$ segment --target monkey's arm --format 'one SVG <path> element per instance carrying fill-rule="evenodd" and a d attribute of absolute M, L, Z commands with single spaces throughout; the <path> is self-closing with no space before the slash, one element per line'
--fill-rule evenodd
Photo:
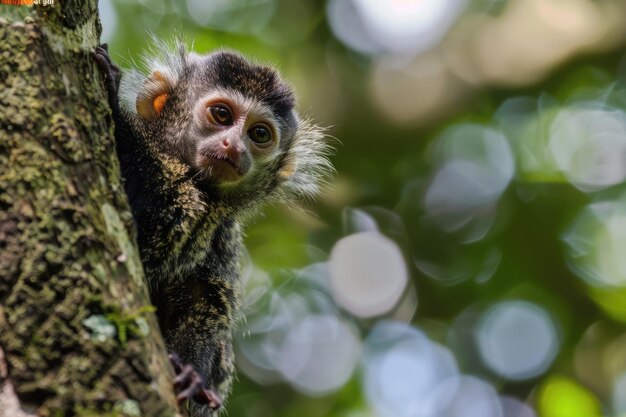
<path fill-rule="evenodd" d="M 119 97 L 119 90 L 122 72 L 112 61 L 108 53 L 107 43 L 97 47 L 95 53 L 95 60 L 103 76 L 115 127 L 116 149 L 126 192 L 130 201 L 131 208 L 136 220 L 138 207 L 136 201 L 150 201 L 160 199 L 162 193 L 156 192 L 159 185 L 158 181 L 145 181 L 149 178 L 158 179 L 160 174 L 160 165 L 155 155 L 150 152 L 144 139 L 139 135 L 131 122 L 133 116 L 121 108 Z M 158 201 L 151 204 L 158 204 Z"/>
<path fill-rule="evenodd" d="M 105 85 L 109 99 L 109 101 L 113 114 L 114 119 L 118 119 L 121 118 L 118 94 L 121 77 L 121 70 L 113 63 L 108 54 L 108 44 L 104 43 L 96 48 L 95 57 L 97 64 L 104 76 L 105 81 Z"/>
<path fill-rule="evenodd" d="M 119 99 L 119 88 L 122 75 L 120 68 L 113 63 L 108 53 L 108 46 L 106 43 L 96 47 L 95 58 L 98 66 L 104 77 L 105 85 L 107 92 L 109 104 L 112 112 L 112 116 L 115 123 L 115 134 L 118 157 L 123 158 L 127 158 L 130 153 L 134 153 L 132 147 L 136 145 L 136 138 L 128 121 L 124 116 L 121 109 Z"/>
<path fill-rule="evenodd" d="M 119 88 L 122 75 L 120 68 L 113 63 L 108 53 L 108 46 L 106 43 L 96 47 L 95 56 L 96 63 L 104 77 L 105 85 L 107 91 L 108 99 L 115 125 L 115 131 L 116 145 L 118 157 L 122 166 L 122 174 L 125 179 L 132 177 L 124 172 L 137 164 L 138 158 L 144 156 L 141 148 L 145 145 L 139 142 L 138 136 L 129 122 L 129 115 L 125 114 L 120 105 L 119 96 Z"/>

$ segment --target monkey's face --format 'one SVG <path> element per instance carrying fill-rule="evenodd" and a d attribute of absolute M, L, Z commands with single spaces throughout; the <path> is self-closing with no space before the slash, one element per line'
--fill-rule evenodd
<path fill-rule="evenodd" d="M 277 157 L 281 136 L 280 126 L 271 109 L 260 101 L 245 97 L 236 91 L 219 89 L 198 99 L 193 112 L 192 126 L 186 139 L 187 145 L 183 154 L 186 163 L 203 176 L 222 184 L 230 185 L 240 181 L 257 169 Z"/>
<path fill-rule="evenodd" d="M 129 87 L 127 97 L 134 97 L 136 114 L 145 134 L 160 152 L 178 159 L 189 167 L 194 180 L 218 185 L 228 197 L 251 200 L 270 197 L 288 200 L 294 195 L 311 195 L 317 193 L 319 180 L 332 168 L 325 157 L 326 147 L 323 130 L 299 118 L 294 108 L 295 100 L 291 87 L 285 83 L 274 69 L 252 63 L 235 53 L 221 51 L 201 56 L 181 50 L 165 54 L 160 58 L 146 62 L 151 69 L 150 75 L 128 78 L 127 85 L 135 85 L 135 91 Z"/>

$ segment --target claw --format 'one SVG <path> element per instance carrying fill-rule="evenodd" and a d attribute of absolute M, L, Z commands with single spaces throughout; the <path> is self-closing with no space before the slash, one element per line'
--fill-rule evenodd
<path fill-rule="evenodd" d="M 181 387 L 188 386 L 191 382 L 195 372 L 194 368 L 190 365 L 185 365 L 182 369 L 177 375 L 173 381 L 175 387 Z"/>
<path fill-rule="evenodd" d="M 169 352 L 168 357 L 177 375 L 178 374 L 182 371 L 182 369 L 183 363 L 179 356 L 175 353 L 170 353 Z"/>
<path fill-rule="evenodd" d="M 118 90 L 121 77 L 121 71 L 112 61 L 108 53 L 108 44 L 105 43 L 95 48 L 95 60 L 100 70 L 104 76 L 108 92 L 110 96 L 116 96 Z"/>
<path fill-rule="evenodd" d="M 178 355 L 170 352 L 169 357 L 170 361 L 176 373 L 173 383 L 174 387 L 177 392 L 177 400 L 179 404 L 191 398 L 198 403 L 207 405 L 213 411 L 219 410 L 223 402 L 219 395 L 213 390 L 205 388 L 201 377 L 190 364 L 184 364 Z"/>

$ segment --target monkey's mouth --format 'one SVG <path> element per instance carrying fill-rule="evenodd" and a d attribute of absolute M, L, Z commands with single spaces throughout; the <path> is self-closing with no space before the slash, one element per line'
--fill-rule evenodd
<path fill-rule="evenodd" d="M 227 163 L 234 169 L 238 171 L 239 171 L 239 169 L 238 165 L 235 160 L 234 160 L 226 155 L 214 154 L 208 154 L 207 157 L 218 161 L 223 161 Z"/>
<path fill-rule="evenodd" d="M 238 162 L 227 155 L 214 152 L 202 152 L 197 154 L 197 164 L 199 169 L 206 172 L 209 176 L 222 181 L 235 181 L 241 178 L 244 174 Z"/>

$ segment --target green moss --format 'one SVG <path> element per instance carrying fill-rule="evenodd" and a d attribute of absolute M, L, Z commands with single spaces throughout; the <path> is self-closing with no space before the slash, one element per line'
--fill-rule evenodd
<path fill-rule="evenodd" d="M 0 5 L 0 15 L 4 17 L 0 19 L 0 25 L 2 25 L 4 20 L 6 25 L 7 20 L 14 22 L 23 22 L 30 16 L 32 12 L 30 7 L 18 7 L 6 5 Z"/>
<path fill-rule="evenodd" d="M 106 315 L 106 319 L 113 323 L 117 329 L 118 339 L 124 349 L 127 345 L 129 335 L 130 336 L 145 337 L 150 332 L 145 318 L 146 314 L 155 312 L 157 310 L 152 306 L 144 306 L 131 313 L 128 313 L 117 308 Z"/>

